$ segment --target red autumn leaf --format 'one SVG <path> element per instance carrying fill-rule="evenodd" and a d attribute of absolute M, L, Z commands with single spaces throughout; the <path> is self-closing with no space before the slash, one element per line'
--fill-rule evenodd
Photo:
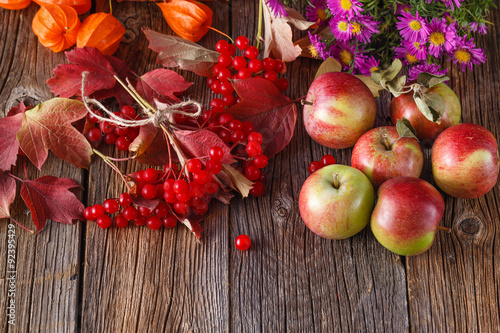
<path fill-rule="evenodd" d="M 180 94 L 190 87 L 193 83 L 187 81 L 179 74 L 171 70 L 161 68 L 146 73 L 138 79 L 136 87 L 137 92 L 145 99 L 151 103 L 153 103 L 155 99 L 164 102 L 176 102 L 180 100 L 176 95 Z"/>
<path fill-rule="evenodd" d="M 10 170 L 11 166 L 15 164 L 17 159 L 17 155 L 19 148 L 19 142 L 17 138 L 17 133 L 21 127 L 24 114 L 22 113 L 17 113 L 17 114 L 0 119 L 0 171 Z"/>
<path fill-rule="evenodd" d="M 34 224 L 38 232 L 45 227 L 47 219 L 67 224 L 72 224 L 72 219 L 84 219 L 83 214 L 84 206 L 70 189 L 79 188 L 79 184 L 73 180 L 68 178 L 59 178 L 51 176 L 44 176 L 34 180 L 24 180 L 21 189 L 21 196 L 31 212 Z"/>
<path fill-rule="evenodd" d="M 275 85 L 269 81 L 261 78 L 250 78 L 235 81 L 234 87 L 241 101 L 228 109 L 226 111 L 242 121 L 249 120 L 254 126 L 256 131 L 260 132 L 263 137 L 262 148 L 265 155 L 270 158 L 287 146 L 293 136 L 295 125 L 297 118 L 297 108 L 293 101 L 279 92 Z"/>
<path fill-rule="evenodd" d="M 113 76 L 117 74 L 113 67 L 105 56 L 100 53 L 97 49 L 86 47 L 82 48 L 76 48 L 65 53 L 67 59 L 70 64 L 59 64 L 53 71 L 54 77 L 47 80 L 47 83 L 56 96 L 64 97 L 81 96 L 81 90 L 82 72 L 86 71 L 89 72 L 86 80 L 85 89 L 85 93 L 89 95 L 94 92 L 105 89 L 110 89 L 115 86 L 116 80 Z"/>
<path fill-rule="evenodd" d="M 189 130 L 178 130 L 174 133 L 182 147 L 184 148 L 183 151 L 187 153 L 189 158 L 196 158 L 209 156 L 209 150 L 214 146 L 218 146 L 222 148 L 224 154 L 221 160 L 222 164 L 231 164 L 237 161 L 232 157 L 230 148 L 226 145 L 218 135 L 207 129 L 200 129 L 195 131 Z"/>
<path fill-rule="evenodd" d="M 16 184 L 14 179 L 10 177 L 6 174 L 0 171 L 0 219 L 6 218 L 10 218 L 10 212 L 9 207 L 13 202 L 15 198 L 16 190 Z"/>
<path fill-rule="evenodd" d="M 112 97 L 116 98 L 120 106 L 126 105 L 130 105 L 134 104 L 134 100 L 132 97 L 119 82 L 116 82 L 113 88 L 96 91 L 90 96 L 93 98 L 99 100 L 106 99 Z M 107 54 L 106 58 L 109 62 L 119 78 L 124 82 L 127 78 L 133 82 L 133 78 L 135 77 L 135 73 L 131 70 L 128 64 L 124 61 L 114 56 L 108 56 Z"/>
<path fill-rule="evenodd" d="M 148 124 L 140 127 L 139 136 L 135 138 L 133 142 L 129 145 L 129 150 L 136 153 L 134 159 L 142 163 L 150 165 L 161 166 L 168 164 L 169 159 L 168 148 L 169 143 L 168 143 L 162 130 L 158 129 L 152 124 Z M 175 153 L 172 148 L 170 152 L 174 155 Z"/>
<path fill-rule="evenodd" d="M 85 117 L 88 112 L 81 101 L 73 100 L 62 98 L 55 98 L 40 104 L 24 113 L 24 117 L 22 121 L 22 126 L 17 135 L 21 148 L 26 155 L 35 166 L 40 169 L 47 158 L 49 148 L 58 157 L 71 163 L 77 167 L 88 168 L 92 149 L 85 136 L 76 130 L 71 123 Z"/>
<path fill-rule="evenodd" d="M 32 107 L 26 107 L 23 100 L 20 103 L 15 106 L 12 107 L 7 114 L 7 117 L 17 115 L 17 114 L 26 112 L 27 109 Z"/>

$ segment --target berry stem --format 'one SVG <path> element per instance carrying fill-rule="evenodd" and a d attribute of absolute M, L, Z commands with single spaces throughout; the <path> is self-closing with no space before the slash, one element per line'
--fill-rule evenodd
<path fill-rule="evenodd" d="M 233 43 L 234 45 L 234 42 L 232 38 L 226 34 L 216 29 L 211 26 L 208 28 L 224 36 L 230 40 L 232 44 Z"/>
<path fill-rule="evenodd" d="M 130 192 L 131 189 L 124 175 L 123 174 L 116 165 L 112 162 L 111 158 L 103 154 L 97 150 L 93 148 L 93 152 L 97 155 L 116 172 L 119 174 L 126 186 L 129 192 Z"/>
<path fill-rule="evenodd" d="M 437 229 L 438 228 L 440 230 L 444 231 L 448 233 L 451 233 L 452 229 L 450 228 L 438 225 Z"/>

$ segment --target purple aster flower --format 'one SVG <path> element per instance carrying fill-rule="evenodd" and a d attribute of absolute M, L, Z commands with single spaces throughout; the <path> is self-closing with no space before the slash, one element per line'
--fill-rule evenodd
<path fill-rule="evenodd" d="M 266 0 L 266 4 L 268 5 L 275 17 L 288 16 L 288 15 L 283 5 L 277 0 Z"/>
<path fill-rule="evenodd" d="M 337 40 L 344 41 L 350 40 L 352 36 L 351 27 L 351 23 L 345 18 L 339 17 L 341 16 L 336 16 L 330 20 L 330 26 L 332 34 Z"/>
<path fill-rule="evenodd" d="M 402 12 L 409 12 L 411 8 L 409 5 L 405 4 L 396 3 L 395 14 L 395 16 L 398 16 L 402 14 Z"/>
<path fill-rule="evenodd" d="M 455 10 L 454 6 L 456 6 L 457 9 L 460 8 L 462 0 L 441 0 L 441 2 L 445 3 L 446 7 L 452 10 L 453 11 Z"/>
<path fill-rule="evenodd" d="M 403 41 L 403 45 L 409 50 L 410 54 L 414 56 L 417 60 L 423 60 L 427 59 L 427 48 L 425 44 L 426 43 L 415 42 Z"/>
<path fill-rule="evenodd" d="M 421 42 L 426 40 L 430 32 L 427 26 L 425 19 L 419 16 L 418 11 L 414 17 L 411 13 L 403 12 L 399 18 L 399 22 L 396 23 L 396 26 L 400 31 L 401 36 L 405 39 L 409 40 L 413 42 Z"/>
<path fill-rule="evenodd" d="M 320 58 L 324 60 L 330 57 L 332 57 L 331 53 L 327 50 L 327 47 L 325 43 L 321 41 L 321 38 L 317 35 L 310 32 L 308 32 L 309 37 L 311 44 L 309 47 L 309 50 L 312 56 L 316 58 Z"/>
<path fill-rule="evenodd" d="M 313 22 L 318 22 L 318 25 L 323 25 L 327 23 L 326 0 L 312 0 L 309 2 L 311 3 L 306 6 L 306 17 L 308 21 Z"/>
<path fill-rule="evenodd" d="M 469 70 L 473 70 L 473 65 L 486 62 L 486 57 L 483 50 L 480 48 L 475 48 L 475 46 L 472 38 L 468 40 L 466 36 L 462 36 L 457 38 L 457 44 L 455 50 L 452 51 L 451 55 L 453 59 L 453 63 L 458 63 L 459 68 L 461 68 L 463 72 L 467 67 Z"/>
<path fill-rule="evenodd" d="M 352 45 L 348 42 L 339 42 L 333 46 L 332 50 L 332 54 L 334 58 L 338 60 L 341 64 L 344 70 L 348 70 L 352 67 L 356 70 L 360 68 L 361 65 L 364 61 L 364 57 L 361 50 L 356 50 L 356 46 Z"/>
<path fill-rule="evenodd" d="M 476 32 L 478 28 L 478 22 L 470 22 L 469 25 L 468 25 L 471 31 Z M 463 27 L 465 28 L 468 26 L 466 25 Z"/>
<path fill-rule="evenodd" d="M 441 70 L 439 66 L 440 65 L 432 64 L 420 64 L 422 65 L 417 65 L 410 68 L 409 70 L 408 81 L 412 81 L 417 79 L 419 73 L 425 72 L 426 73 L 430 73 L 436 75 L 446 75 L 448 71 L 447 69 Z"/>
<path fill-rule="evenodd" d="M 372 71 L 378 70 L 379 68 L 380 61 L 376 59 L 372 56 L 368 57 L 370 58 L 364 59 L 364 60 L 360 65 L 359 72 L 364 75 L 369 76 L 374 72 Z"/>
<path fill-rule="evenodd" d="M 419 60 L 413 55 L 411 53 L 409 48 L 411 43 L 409 42 L 404 43 L 403 41 L 402 45 L 394 48 L 396 58 L 402 59 L 404 64 L 415 64 L 419 62 Z"/>
<path fill-rule="evenodd" d="M 478 31 L 479 33 L 484 35 L 487 34 L 487 28 L 485 24 L 486 23 L 480 23 L 478 27 Z"/>
<path fill-rule="evenodd" d="M 429 37 L 429 54 L 435 57 L 439 57 L 443 51 L 450 52 L 455 46 L 457 37 L 455 25 L 446 25 L 446 19 L 442 19 L 434 18 L 431 23 L 429 23 L 430 34 Z"/>
<path fill-rule="evenodd" d="M 372 35 L 379 32 L 377 26 L 378 28 L 378 22 L 373 20 L 373 17 L 369 15 L 363 15 L 356 18 L 355 21 L 351 23 L 351 31 L 355 38 L 359 41 L 365 43 L 369 43 Z"/>
<path fill-rule="evenodd" d="M 361 2 L 358 0 L 327 0 L 327 5 L 332 15 L 336 16 L 338 15 L 344 17 L 347 15 L 347 18 L 350 20 L 361 13 L 363 11 Z"/>

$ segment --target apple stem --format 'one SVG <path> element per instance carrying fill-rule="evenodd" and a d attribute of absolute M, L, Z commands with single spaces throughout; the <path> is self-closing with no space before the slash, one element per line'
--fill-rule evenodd
<path fill-rule="evenodd" d="M 391 146 L 389 142 L 387 133 L 385 134 L 383 134 L 383 138 L 384 144 L 387 150 L 391 150 Z"/>
<path fill-rule="evenodd" d="M 335 172 L 333 174 L 333 185 L 337 190 L 340 186 L 338 177 L 338 173 L 336 172 Z"/>
<path fill-rule="evenodd" d="M 312 105 L 314 104 L 310 102 L 303 99 L 303 100 L 300 101 L 302 106 L 307 105 Z"/>
<path fill-rule="evenodd" d="M 452 229 L 450 228 L 438 225 L 437 229 L 438 228 L 440 230 L 444 231 L 448 233 L 451 233 Z"/>

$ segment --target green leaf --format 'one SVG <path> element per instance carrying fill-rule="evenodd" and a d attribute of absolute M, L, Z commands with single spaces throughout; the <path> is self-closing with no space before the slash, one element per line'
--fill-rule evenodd
<path fill-rule="evenodd" d="M 397 131 L 399 135 L 399 138 L 405 137 L 412 138 L 416 139 L 418 142 L 418 139 L 416 135 L 416 131 L 409 120 L 403 117 L 402 118 L 397 120 L 396 127 Z"/>
<path fill-rule="evenodd" d="M 430 88 L 438 84 L 449 80 L 449 78 L 445 75 L 436 75 L 429 73 L 421 72 L 423 73 L 419 73 L 417 78 L 417 82 L 421 84 L 426 88 Z"/>
<path fill-rule="evenodd" d="M 371 76 L 374 82 L 381 85 L 385 88 L 385 83 L 393 80 L 401 70 L 402 68 L 402 63 L 399 59 L 395 59 L 393 62 L 387 69 L 381 70 L 380 69 L 373 72 Z"/>
<path fill-rule="evenodd" d="M 315 76 L 315 79 L 319 76 L 326 73 L 333 72 L 339 72 L 343 69 L 341 65 L 336 59 L 332 58 L 327 58 L 320 66 Z"/>

